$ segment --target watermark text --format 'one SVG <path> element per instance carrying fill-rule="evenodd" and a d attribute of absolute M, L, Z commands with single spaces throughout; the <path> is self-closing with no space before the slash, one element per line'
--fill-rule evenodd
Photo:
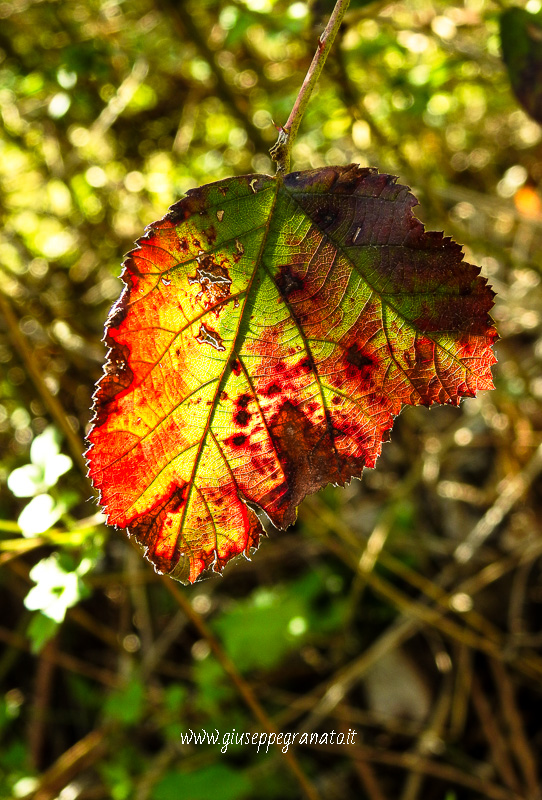
<path fill-rule="evenodd" d="M 229 746 L 244 746 L 248 745 L 256 747 L 258 752 L 262 751 L 267 753 L 272 746 L 279 746 L 285 754 L 291 745 L 352 745 L 356 744 L 357 731 L 350 727 L 346 733 L 333 730 L 329 732 L 261 732 L 252 733 L 239 731 L 234 728 L 222 734 L 218 729 L 211 730 L 201 729 L 197 732 L 191 729 L 187 732 L 180 735 L 181 744 L 207 745 L 219 745 L 221 753 L 227 753 Z"/>

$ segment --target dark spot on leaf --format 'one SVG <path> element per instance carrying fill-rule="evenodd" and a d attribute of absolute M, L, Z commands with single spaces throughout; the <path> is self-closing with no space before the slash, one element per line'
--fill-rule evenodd
<path fill-rule="evenodd" d="M 280 527 L 286 527 L 295 521 L 297 506 L 306 495 L 318 490 L 329 482 L 343 484 L 354 474 L 361 474 L 365 462 L 363 456 L 356 458 L 340 456 L 334 445 L 334 436 L 341 433 L 330 426 L 314 425 L 299 408 L 287 400 L 269 423 L 269 431 L 280 460 L 285 478 L 284 482 L 275 487 L 262 501 L 274 523 Z"/>
<path fill-rule="evenodd" d="M 276 382 L 272 382 L 267 388 L 264 393 L 269 397 L 275 396 L 275 395 L 279 394 L 281 390 L 279 386 Z"/>
<path fill-rule="evenodd" d="M 216 242 L 217 235 L 215 227 L 211 224 L 208 229 L 206 231 L 206 236 L 209 244 L 212 245 Z"/>
<path fill-rule="evenodd" d="M 285 264 L 280 267 L 280 271 L 277 280 L 277 284 L 283 296 L 288 297 L 292 292 L 304 289 L 305 283 L 302 277 L 293 272 L 291 264 Z"/>
<path fill-rule="evenodd" d="M 239 426 L 243 427 L 247 425 L 252 415 L 244 409 L 241 409 L 235 414 L 234 419 Z"/>
<path fill-rule="evenodd" d="M 266 462 L 256 456 L 252 456 L 252 466 L 256 473 L 260 475 L 266 474 L 269 468 Z"/>
<path fill-rule="evenodd" d="M 237 411 L 234 416 L 234 420 L 239 426 L 243 427 L 248 424 L 252 416 L 246 409 L 251 399 L 250 395 L 246 394 L 241 394 L 238 398 L 236 402 L 237 406 Z"/>
<path fill-rule="evenodd" d="M 238 448 L 242 447 L 246 442 L 248 437 L 244 434 L 238 434 L 229 437 L 224 441 L 231 446 Z"/>
<path fill-rule="evenodd" d="M 312 217 L 319 228 L 326 230 L 334 224 L 338 215 L 337 211 L 326 205 L 317 208 Z"/>
<path fill-rule="evenodd" d="M 230 361 L 230 366 L 233 372 L 236 376 L 239 376 L 241 372 L 241 367 L 240 363 L 237 359 L 233 359 L 235 360 Z"/>
<path fill-rule="evenodd" d="M 175 226 L 180 225 L 194 213 L 194 204 L 190 202 L 190 198 L 186 197 L 172 206 L 167 214 L 166 219 L 171 222 Z"/>
<path fill-rule="evenodd" d="M 349 364 L 353 365 L 359 369 L 370 366 L 374 363 L 372 358 L 364 354 L 356 344 L 352 344 L 347 350 L 346 359 Z"/>
<path fill-rule="evenodd" d="M 462 357 L 468 357 L 474 354 L 476 348 L 474 342 L 468 341 L 461 341 L 459 345 L 460 351 Z"/>
<path fill-rule="evenodd" d="M 347 349 L 344 361 L 346 377 L 357 382 L 365 382 L 370 380 L 372 369 L 375 365 L 374 359 L 370 356 L 362 351 L 357 344 L 353 344 Z"/>

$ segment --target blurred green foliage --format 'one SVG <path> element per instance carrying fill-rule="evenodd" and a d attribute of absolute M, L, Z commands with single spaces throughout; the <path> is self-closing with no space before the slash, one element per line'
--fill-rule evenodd
<path fill-rule="evenodd" d="M 508 69 L 512 87 L 519 101 L 530 115 L 538 122 L 542 122 L 542 11 L 535 14 L 519 8 L 511 8 L 501 15 L 500 22 L 500 31 L 502 44 L 503 58 Z"/>
<path fill-rule="evenodd" d="M 214 794 L 220 785 L 220 796 L 225 800 L 241 800 L 251 795 L 251 784 L 241 773 L 225 766 L 217 764 L 205 767 L 192 774 L 184 774 L 179 771 L 172 771 L 157 784 L 153 793 L 153 800 L 176 800 L 180 795 L 188 800 L 205 800 Z"/>
<path fill-rule="evenodd" d="M 289 114 L 332 3 L 277 0 L 45 0 L 0 2 L 0 608 L 0 797 L 162 800 L 169 798 L 299 798 L 301 788 L 278 750 L 256 753 L 254 748 L 183 744 L 181 735 L 190 730 L 257 731 L 261 729 L 203 636 L 121 533 L 106 528 L 91 495 L 82 456 L 93 387 L 103 368 L 103 321 L 121 289 L 120 264 L 135 238 L 189 188 L 235 174 L 273 171 L 268 151 Z M 237 560 L 225 574 L 182 591 L 212 630 L 279 730 L 356 729 L 365 750 L 298 748 L 298 763 L 319 796 L 448 800 L 532 796 L 542 749 L 540 619 L 542 356 L 540 274 L 542 262 L 542 128 L 515 103 L 500 56 L 499 25 L 503 6 L 489 0 L 381 2 L 353 2 L 301 129 L 293 154 L 293 169 L 357 162 L 399 175 L 422 201 L 418 211 L 428 226 L 454 235 L 498 291 L 495 316 L 501 336 L 495 391 L 454 409 L 409 409 L 400 417 L 377 468 L 345 489 L 329 488 L 302 506 L 298 524 L 288 533 L 271 533 L 251 562 Z M 540 13 L 539 0 L 529 0 L 527 13 Z"/>

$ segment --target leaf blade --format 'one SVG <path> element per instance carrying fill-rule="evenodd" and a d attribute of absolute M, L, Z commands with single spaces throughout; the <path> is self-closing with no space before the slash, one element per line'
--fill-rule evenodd
<path fill-rule="evenodd" d="M 278 528 L 292 524 L 302 498 L 330 482 L 343 484 L 375 463 L 384 439 L 403 404 L 459 403 L 461 397 L 492 386 L 490 368 L 495 359 L 490 347 L 497 335 L 488 316 L 494 297 L 476 268 L 463 262 L 460 247 L 437 233 L 427 233 L 412 214 L 415 198 L 393 178 L 355 165 L 293 173 L 280 180 L 266 176 L 242 176 L 193 190 L 148 230 L 124 264 L 125 291 L 108 319 L 106 340 L 110 347 L 108 370 L 95 395 L 96 417 L 89 438 L 90 474 L 113 523 L 130 529 L 158 569 L 192 582 L 211 564 L 219 571 L 230 558 L 257 545 L 263 529 L 254 508 L 261 508 Z"/>

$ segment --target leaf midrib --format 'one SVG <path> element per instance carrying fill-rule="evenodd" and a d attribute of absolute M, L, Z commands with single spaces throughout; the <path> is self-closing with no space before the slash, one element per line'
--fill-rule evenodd
<path fill-rule="evenodd" d="M 264 230 L 260 247 L 254 266 L 253 273 L 247 288 L 242 310 L 239 315 L 236 335 L 233 340 L 229 354 L 222 371 L 209 412 L 207 424 L 201 437 L 197 453 L 194 459 L 192 474 L 190 478 L 186 500 L 183 509 L 177 535 L 176 546 L 182 533 L 195 482 L 198 469 L 203 452 L 218 405 L 218 398 L 231 373 L 231 362 L 238 347 L 239 342 L 243 335 L 242 331 L 243 323 L 249 300 L 252 300 L 253 289 L 256 277 L 260 268 L 261 259 L 267 240 L 278 196 L 282 181 L 275 178 L 275 193 Z"/>

